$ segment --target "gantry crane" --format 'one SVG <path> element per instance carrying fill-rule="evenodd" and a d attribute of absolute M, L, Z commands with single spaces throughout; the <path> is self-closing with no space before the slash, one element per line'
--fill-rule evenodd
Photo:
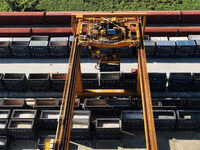
<path fill-rule="evenodd" d="M 80 14 L 78 15 L 72 14 L 72 24 L 74 39 L 72 44 L 69 62 L 68 74 L 66 80 L 60 112 L 60 117 L 58 123 L 57 131 L 55 139 L 46 139 L 44 149 L 47 150 L 51 149 L 54 150 L 68 150 L 69 148 L 70 135 L 71 129 L 73 112 L 74 106 L 75 97 L 100 96 L 141 96 L 142 98 L 143 111 L 146 143 L 147 150 L 157 150 L 157 142 L 156 138 L 154 121 L 153 116 L 152 105 L 148 75 L 146 62 L 146 58 L 143 40 L 144 39 L 146 22 L 146 14 L 120 14 L 112 13 L 110 14 Z M 91 56 L 103 61 L 105 56 L 101 55 L 100 48 L 112 48 L 123 47 L 127 46 L 136 47 L 138 52 L 138 61 L 137 92 L 134 92 L 130 89 L 83 89 L 82 82 L 80 63 L 81 48 L 87 46 L 90 50 Z M 135 31 L 135 36 L 131 36 L 131 31 Z M 86 35 L 87 39 L 83 36 L 85 31 L 88 33 Z"/>

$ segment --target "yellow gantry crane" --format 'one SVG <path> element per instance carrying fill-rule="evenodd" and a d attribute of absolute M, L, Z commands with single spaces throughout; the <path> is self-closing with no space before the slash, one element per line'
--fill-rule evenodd
<path fill-rule="evenodd" d="M 70 136 L 75 97 L 101 96 L 134 96 L 141 97 L 142 99 L 144 122 L 145 131 L 146 143 L 147 150 L 157 150 L 157 144 L 154 121 L 149 81 L 146 62 L 146 58 L 143 40 L 144 39 L 146 22 L 146 14 L 136 14 L 132 13 L 126 14 L 110 13 L 112 14 L 80 14 L 78 15 L 72 14 L 72 24 L 74 39 L 72 44 L 69 62 L 68 74 L 66 80 L 60 112 L 60 117 L 58 123 L 57 131 L 55 139 L 45 139 L 45 145 L 44 150 L 68 150 L 69 148 Z M 81 49 L 83 47 L 88 47 L 93 56 L 101 61 L 104 60 L 104 55 L 101 55 L 100 48 L 111 48 L 124 47 L 126 46 L 136 47 L 138 52 L 138 73 L 137 92 L 134 92 L 130 89 L 83 89 L 82 82 L 80 63 Z M 131 36 L 131 31 L 135 31 L 135 36 Z M 86 37 L 88 38 L 84 38 L 84 31 L 87 31 Z M 113 57 L 115 60 L 116 56 Z"/>

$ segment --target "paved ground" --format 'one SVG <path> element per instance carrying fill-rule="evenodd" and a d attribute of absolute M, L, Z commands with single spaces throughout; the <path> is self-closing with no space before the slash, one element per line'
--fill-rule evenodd
<path fill-rule="evenodd" d="M 28 73 L 50 73 L 48 72 L 55 73 L 57 72 L 62 73 L 67 73 L 68 65 L 68 59 L 14 59 L 10 58 L 12 59 L 0 59 L 0 63 L 1 73 L 26 73 L 28 76 Z M 200 59 L 198 58 L 169 58 L 165 59 L 151 58 L 152 59 L 147 59 L 147 64 L 149 73 L 150 72 L 165 72 L 169 74 L 171 72 L 200 72 Z M 128 58 L 124 59 L 121 59 L 121 71 L 126 72 L 130 72 L 132 68 L 137 68 L 137 58 Z M 99 72 L 99 70 L 95 69 L 95 66 L 98 61 L 96 60 L 81 59 L 81 66 L 82 72 Z"/>
<path fill-rule="evenodd" d="M 81 141 L 71 141 L 70 144 L 70 150 L 93 150 L 91 149 L 100 150 L 106 149 L 113 150 L 146 150 L 144 132 L 137 132 L 133 133 L 123 133 L 122 138 L 119 140 L 101 140 Z M 157 132 L 157 136 L 158 150 L 199 150 L 200 148 L 200 134 L 199 132 L 195 132 L 189 131 L 182 132 L 178 131 L 180 132 Z M 11 150 L 19 150 L 23 149 L 24 150 L 37 149 L 37 140 L 33 141 L 29 140 L 26 141 L 15 141 L 11 142 L 10 149 Z"/>

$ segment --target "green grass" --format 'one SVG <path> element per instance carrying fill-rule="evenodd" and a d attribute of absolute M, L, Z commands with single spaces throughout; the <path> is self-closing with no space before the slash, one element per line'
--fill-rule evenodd
<path fill-rule="evenodd" d="M 31 10 L 38 11 L 126 11 L 147 10 L 199 10 L 200 8 L 200 0 L 0 0 L 0 11 L 20 11 L 18 10 L 25 11 L 33 11 Z M 16 5 L 17 9 L 13 8 L 12 10 L 9 6 L 5 1 L 12 1 L 10 2 L 16 1 L 17 3 Z M 21 5 L 19 4 L 24 2 L 26 2 L 25 5 L 29 5 L 28 9 L 23 9 L 27 6 Z M 33 6 L 30 7 L 32 1 L 36 1 Z"/>

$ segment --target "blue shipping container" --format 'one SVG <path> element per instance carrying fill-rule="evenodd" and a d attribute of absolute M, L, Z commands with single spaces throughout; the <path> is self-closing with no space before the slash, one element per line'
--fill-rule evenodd
<path fill-rule="evenodd" d="M 177 44 L 175 56 L 178 57 L 193 57 L 194 53 L 195 53 L 196 45 L 194 40 L 189 40 L 185 41 L 176 41 L 176 46 Z"/>

